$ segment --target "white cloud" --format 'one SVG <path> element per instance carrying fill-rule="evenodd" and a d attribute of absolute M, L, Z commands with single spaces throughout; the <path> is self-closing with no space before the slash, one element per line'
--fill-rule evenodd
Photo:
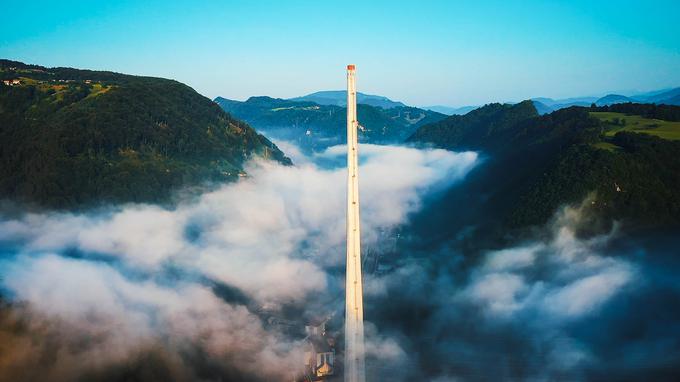
<path fill-rule="evenodd" d="M 226 304 L 213 294 L 209 288 L 198 284 L 182 282 L 164 286 L 151 280 L 136 280 L 128 278 L 111 266 L 84 260 L 69 259 L 53 254 L 39 256 L 23 257 L 11 264 L 3 281 L 4 286 L 12 290 L 17 301 L 29 301 L 32 315 L 66 323 L 70 330 L 59 335 L 66 337 L 56 343 L 68 343 L 86 338 L 89 342 L 61 350 L 68 353 L 68 362 L 79 362 L 90 368 L 90 363 L 121 361 L 145 346 L 160 341 L 168 345 L 189 341 L 216 359 L 227 355 L 241 368 L 256 375 L 275 376 L 301 362 L 302 346 L 298 343 L 285 342 L 274 332 L 264 330 L 258 318 L 250 313 L 245 307 Z"/>
<path fill-rule="evenodd" d="M 98 338 L 98 345 L 84 353 L 72 356 L 75 364 L 93 364 L 86 359 L 99 357 L 97 352 L 118 354 L 111 361 L 120 361 L 141 348 L 159 342 L 166 348 L 189 342 L 216 359 L 228 359 L 245 371 L 264 377 L 275 375 L 286 365 L 301 365 L 297 345 L 286 341 L 275 329 L 263 329 L 259 319 L 242 306 L 229 304 L 218 298 L 206 284 L 205 279 L 219 281 L 238 289 L 258 305 L 273 308 L 327 292 L 329 282 L 325 268 L 339 265 L 344 260 L 345 168 L 320 168 L 307 160 L 295 168 L 257 161 L 247 165 L 250 176 L 169 209 L 148 205 L 114 206 L 106 212 L 26 214 L 17 218 L 0 220 L 0 243 L 5 243 L 14 253 L 6 256 L 0 269 L 0 283 L 15 301 L 27 304 L 31 316 L 57 320 L 65 327 L 75 328 L 73 338 Z M 425 192 L 461 179 L 476 163 L 476 154 L 394 147 L 362 145 L 361 189 L 364 244 L 376 244 L 376 232 L 404 223 L 409 213 L 418 209 Z M 395 342 L 384 338 L 376 345 L 379 352 L 399 358 L 403 355 Z M 341 159 L 343 148 L 335 147 L 322 154 L 329 158 Z M 180 272 L 167 275 L 168 269 L 176 269 Z"/>
<path fill-rule="evenodd" d="M 345 172 L 344 168 L 322 169 L 311 164 L 289 167 L 268 163 L 256 162 L 248 166 L 250 177 L 201 196 L 197 201 L 182 204 L 173 210 L 147 205 L 131 205 L 104 215 L 92 214 L 78 215 L 66 214 L 28 215 L 18 220 L 0 222 L 1 240 L 17 240 L 25 243 L 25 249 L 38 252 L 75 248 L 83 252 L 108 255 L 132 266 L 153 270 L 171 262 L 240 288 L 263 303 L 302 299 L 308 292 L 325 288 L 324 266 L 343 262 L 342 247 L 344 238 Z M 417 209 L 424 191 L 438 183 L 459 180 L 474 166 L 477 156 L 473 153 L 458 154 L 442 150 L 418 150 L 413 148 L 362 145 L 365 158 L 362 167 L 362 216 L 365 244 L 374 243 L 378 229 L 403 223 L 409 213 Z M 341 149 L 333 147 L 323 154 L 329 157 L 343 153 Z M 192 229 L 197 238 L 187 237 Z"/>
<path fill-rule="evenodd" d="M 537 252 L 541 247 L 540 245 L 531 245 L 533 246 L 512 248 L 492 252 L 487 255 L 485 267 L 486 269 L 502 271 L 503 270 L 514 270 L 532 266 L 536 258 Z"/>
<path fill-rule="evenodd" d="M 522 307 L 522 297 L 527 292 L 528 288 L 523 279 L 522 276 L 508 273 L 493 273 L 483 275 L 476 279 L 466 290 L 466 295 L 474 301 L 482 304 L 493 313 L 498 314 L 509 314 Z"/>
<path fill-rule="evenodd" d="M 599 246 L 608 241 L 614 233 L 599 236 L 589 239 L 580 239 L 576 237 L 574 230 L 575 223 L 580 219 L 580 209 L 567 207 L 558 213 L 552 238 L 549 240 L 491 252 L 486 254 L 484 262 L 474 271 L 471 283 L 466 289 L 465 296 L 491 313 L 505 315 L 531 310 L 548 313 L 555 319 L 577 319 L 595 311 L 618 293 L 620 289 L 635 281 L 634 267 L 625 260 L 603 255 L 598 250 Z"/>
<path fill-rule="evenodd" d="M 624 264 L 613 264 L 601 273 L 579 278 L 565 286 L 555 290 L 546 296 L 544 303 L 546 309 L 555 314 L 568 317 L 579 317 L 595 310 L 617 293 L 619 292 L 621 288 L 633 280 L 633 273 L 630 267 Z"/>

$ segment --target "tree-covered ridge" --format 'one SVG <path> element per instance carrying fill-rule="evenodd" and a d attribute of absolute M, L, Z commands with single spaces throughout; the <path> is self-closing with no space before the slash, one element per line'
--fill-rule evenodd
<path fill-rule="evenodd" d="M 243 170 L 243 163 L 253 156 L 260 156 L 286 163 L 291 163 L 277 147 L 246 124 L 231 117 L 218 106 L 189 87 L 173 80 L 67 68 L 47 68 L 2 60 L 0 66 L 3 79 L 19 79 L 20 83 L 8 86 L 0 83 L 0 197 L 52 207 L 71 207 L 108 202 L 149 202 L 166 201 L 178 187 L 201 184 L 206 181 L 222 181 L 236 178 Z"/>
<path fill-rule="evenodd" d="M 619 220 L 638 227 L 680 224 L 680 141 L 663 139 L 651 134 L 626 131 L 612 131 L 610 123 L 594 117 L 592 113 L 615 111 L 623 113 L 638 113 L 658 119 L 674 119 L 680 106 L 624 104 L 590 108 L 574 107 L 563 109 L 541 116 L 532 116 L 514 109 L 522 106 L 492 104 L 481 108 L 468 116 L 455 116 L 435 124 L 421 127 L 409 140 L 455 150 L 466 149 L 480 150 L 489 156 L 484 166 L 471 176 L 466 192 L 483 194 L 478 211 L 493 217 L 493 223 L 499 231 L 509 227 L 522 227 L 545 223 L 561 205 L 581 202 L 590 194 L 595 195 L 585 210 L 603 221 Z"/>
<path fill-rule="evenodd" d="M 290 101 L 307 102 L 313 102 L 319 105 L 331 105 L 345 107 L 347 99 L 347 94 L 345 90 L 335 90 L 333 91 L 320 91 L 299 97 L 291 98 Z M 388 109 L 394 107 L 406 107 L 404 103 L 398 101 L 394 101 L 386 97 L 382 96 L 366 94 L 358 91 L 356 94 L 357 103 Z"/>
<path fill-rule="evenodd" d="M 680 147 L 680 142 L 666 140 L 646 134 L 619 132 L 613 138 L 613 144 L 623 149 L 613 151 L 599 149 L 591 145 L 581 144 L 567 146 L 562 152 L 549 160 L 529 185 L 525 194 L 521 195 L 521 203 L 512 213 L 512 222 L 517 225 L 541 223 L 556 208 L 565 203 L 576 203 L 593 191 L 595 196 L 587 208 L 594 214 L 609 221 L 618 220 L 637 226 L 664 226 L 680 224 Z"/>
<path fill-rule="evenodd" d="M 668 121 L 680 121 L 680 107 L 671 105 L 659 104 L 661 105 L 653 104 L 627 103 L 620 103 L 607 106 L 591 107 L 590 110 L 594 112 L 611 112 L 622 113 L 630 115 L 639 115 L 651 119 L 656 119 Z"/>
<path fill-rule="evenodd" d="M 454 115 L 435 123 L 424 125 L 417 130 L 407 140 L 411 142 L 417 142 L 432 143 L 439 147 L 451 149 L 476 149 L 485 148 L 493 144 L 500 134 L 509 129 L 519 122 L 538 116 L 535 106 L 532 101 L 525 101 L 514 105 L 494 103 L 474 110 L 464 115 Z"/>
<path fill-rule="evenodd" d="M 243 103 L 218 97 L 214 100 L 226 111 L 232 115 L 247 122 L 258 130 L 276 138 L 294 141 L 304 149 L 320 150 L 332 145 L 346 143 L 346 107 L 334 105 L 320 105 L 314 102 L 279 99 L 267 97 L 252 97 Z M 402 142 L 419 127 L 446 118 L 443 114 L 411 107 L 402 106 L 385 108 L 358 103 L 358 118 L 360 123 L 359 138 L 361 142 L 372 143 L 395 143 Z"/>

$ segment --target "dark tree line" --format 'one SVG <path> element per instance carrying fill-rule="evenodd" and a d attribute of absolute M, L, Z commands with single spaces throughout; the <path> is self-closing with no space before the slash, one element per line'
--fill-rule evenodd
<path fill-rule="evenodd" d="M 680 106 L 660 104 L 621 103 L 605 106 L 595 106 L 590 108 L 591 111 L 624 113 L 630 115 L 639 115 L 646 118 L 670 121 L 680 121 Z"/>

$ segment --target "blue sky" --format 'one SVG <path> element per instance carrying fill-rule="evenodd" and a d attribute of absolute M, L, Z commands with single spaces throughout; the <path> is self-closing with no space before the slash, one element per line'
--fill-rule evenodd
<path fill-rule="evenodd" d="M 415 105 L 443 104 L 456 106 L 497 101 L 514 101 L 542 95 L 555 98 L 621 92 L 627 93 L 680 86 L 680 1 L 482 1 L 478 2 L 436 1 L 184 1 L 15 1 L 3 3 L 3 20 L 0 24 L 0 57 L 43 65 L 101 69 L 178 79 L 210 98 L 220 95 L 239 100 L 254 95 L 291 97 L 325 89 L 343 89 L 345 64 L 357 63 L 359 91 L 383 95 Z"/>

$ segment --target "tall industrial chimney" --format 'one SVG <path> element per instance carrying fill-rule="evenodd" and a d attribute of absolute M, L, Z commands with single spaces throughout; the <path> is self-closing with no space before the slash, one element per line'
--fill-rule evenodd
<path fill-rule="evenodd" d="M 347 148 L 348 152 L 347 161 L 348 174 L 347 191 L 347 239 L 346 262 L 346 289 L 344 378 L 345 382 L 365 382 L 364 343 L 363 308 L 363 295 L 360 241 L 360 215 L 358 181 L 358 141 L 357 134 L 358 126 L 356 104 L 355 65 L 347 65 Z"/>

